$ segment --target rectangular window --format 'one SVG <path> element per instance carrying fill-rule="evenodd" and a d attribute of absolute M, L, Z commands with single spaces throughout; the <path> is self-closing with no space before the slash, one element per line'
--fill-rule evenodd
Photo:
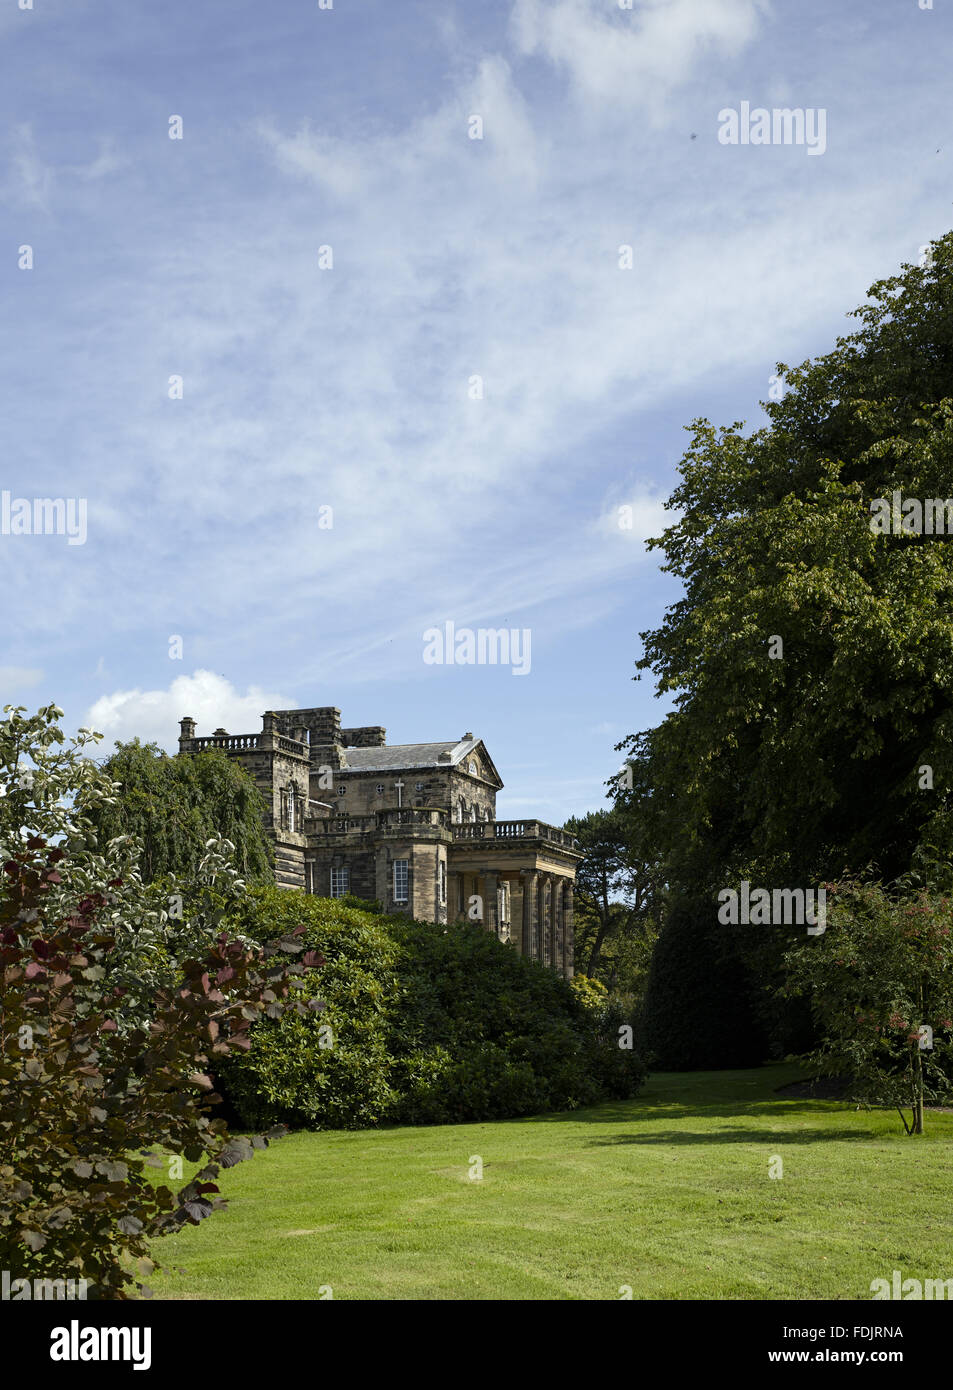
<path fill-rule="evenodd" d="M 446 904 L 447 900 L 447 871 L 446 862 L 441 860 L 439 864 L 439 901 L 441 905 Z"/>
<path fill-rule="evenodd" d="M 394 860 L 393 869 L 393 895 L 396 903 L 407 903 L 409 898 L 409 861 L 405 859 Z"/>
<path fill-rule="evenodd" d="M 349 869 L 346 865 L 338 868 L 331 868 L 330 885 L 330 897 L 335 898 L 341 897 L 349 892 Z"/>

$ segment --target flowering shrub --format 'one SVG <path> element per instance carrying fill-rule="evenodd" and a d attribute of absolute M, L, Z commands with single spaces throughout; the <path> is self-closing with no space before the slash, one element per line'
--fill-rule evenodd
<path fill-rule="evenodd" d="M 856 1100 L 893 1105 L 899 1109 L 908 1133 L 923 1133 L 923 1101 L 948 1098 L 953 1088 L 953 903 L 949 897 L 900 883 L 890 890 L 878 883 L 845 882 L 828 886 L 828 926 L 825 934 L 795 946 L 786 955 L 787 983 L 782 993 L 808 997 L 824 1040 L 812 1059 L 827 1073 L 849 1077 Z M 922 1026 L 932 1029 L 933 1048 L 920 1048 Z M 912 1123 L 907 1123 L 904 1108 L 912 1111 Z"/>
<path fill-rule="evenodd" d="M 249 1028 L 262 1016 L 277 1020 L 287 1008 L 305 1015 L 322 1006 L 298 987 L 322 962 L 293 929 L 262 947 L 219 930 L 222 891 L 234 893 L 237 877 L 221 862 L 224 843 L 209 842 L 196 883 L 173 886 L 189 911 L 179 919 L 164 910 L 140 881 L 135 840 L 125 836 L 101 845 L 93 829 L 91 812 L 114 788 L 82 750 L 90 735 L 67 747 L 58 723 L 62 712 L 50 705 L 31 718 L 7 707 L 0 731 L 0 1266 L 17 1278 L 84 1278 L 93 1297 L 122 1299 L 134 1294 L 153 1267 L 150 1240 L 188 1223 L 197 1224 L 223 1205 L 216 1180 L 221 1170 L 253 1155 L 270 1137 L 231 1138 L 223 1121 L 208 1114 L 217 1097 L 206 1068 L 247 1047 Z M 178 1192 L 151 1181 L 146 1167 L 165 1167 L 169 1155 L 204 1165 Z"/>

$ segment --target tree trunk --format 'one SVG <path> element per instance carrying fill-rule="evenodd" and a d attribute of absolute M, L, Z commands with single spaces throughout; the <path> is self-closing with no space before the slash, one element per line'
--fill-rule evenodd
<path fill-rule="evenodd" d="M 593 944 L 586 970 L 587 978 L 593 978 L 594 972 L 608 929 L 608 919 L 600 914 L 601 918 L 600 926 Z"/>
<path fill-rule="evenodd" d="M 913 1133 L 920 1134 L 924 1133 L 923 1120 L 923 1071 L 921 1054 L 918 1045 L 914 1058 L 914 1114 Z"/>
<path fill-rule="evenodd" d="M 590 955 L 586 971 L 587 978 L 592 978 L 609 927 L 610 917 L 608 893 L 608 883 L 603 875 L 602 884 L 602 905 L 599 911 L 600 925 Z"/>
<path fill-rule="evenodd" d="M 914 1054 L 914 1079 L 915 1095 L 914 1118 L 914 1133 L 919 1134 L 924 1133 L 923 1122 L 923 1060 L 918 1038 Z M 922 1021 L 924 1010 L 924 999 L 923 980 L 921 976 L 919 991 L 919 1017 Z"/>

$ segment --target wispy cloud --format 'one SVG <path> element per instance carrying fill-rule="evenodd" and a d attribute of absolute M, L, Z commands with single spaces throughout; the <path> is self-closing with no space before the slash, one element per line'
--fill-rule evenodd
<path fill-rule="evenodd" d="M 49 211 L 53 180 L 53 169 L 40 157 L 32 127 L 27 123 L 21 123 L 15 127 L 12 133 L 12 150 L 10 158 L 11 177 L 7 181 L 7 194 L 17 201 L 44 211 Z"/>
<path fill-rule="evenodd" d="M 165 678 L 168 635 L 184 633 L 189 669 L 222 673 L 205 706 L 210 722 L 258 721 L 246 677 L 292 693 L 291 704 L 338 701 L 338 682 L 412 686 L 419 729 L 444 722 L 447 683 L 421 664 L 421 633 L 433 623 L 532 625 L 535 670 L 559 647 L 559 680 L 525 682 L 591 752 L 588 727 L 627 719 L 636 637 L 669 593 L 643 543 L 673 519 L 660 509 L 686 438 L 678 427 L 702 410 L 751 420 L 777 361 L 825 350 L 868 284 L 946 227 L 950 199 L 935 147 L 953 143 L 942 84 L 911 83 L 895 60 L 897 25 L 910 51 L 945 71 L 935 16 L 880 7 L 834 20 L 817 0 L 789 15 L 751 0 L 637 0 L 631 11 L 592 0 L 524 0 L 439 14 L 418 5 L 367 30 L 346 7 L 281 10 L 242 0 L 209 0 L 182 31 L 130 20 L 125 6 L 24 20 L 18 40 L 25 61 L 45 55 L 50 81 L 42 101 L 17 71 L 0 99 L 10 134 L 0 221 L 7 245 L 36 244 L 36 268 L 3 284 L 23 332 L 0 345 L 7 444 L 1 484 L 18 494 L 87 498 L 87 545 L 52 547 L 47 537 L 0 537 L 0 584 L 18 625 L 4 659 L 54 671 L 112 737 L 167 737 L 195 693 Z M 724 147 L 716 139 L 718 109 L 758 94 L 831 109 L 828 153 Z M 165 138 L 169 112 L 185 112 L 185 140 Z M 575 661 L 574 642 L 596 633 L 590 662 Z"/>
<path fill-rule="evenodd" d="M 639 0 L 625 9 L 596 0 L 515 0 L 511 28 L 520 51 L 527 54 L 542 54 L 567 75 L 580 105 L 603 112 L 642 110 L 654 124 L 667 119 L 670 96 L 696 74 L 699 63 L 708 58 L 734 58 L 757 36 L 767 5 L 763 0 Z"/>

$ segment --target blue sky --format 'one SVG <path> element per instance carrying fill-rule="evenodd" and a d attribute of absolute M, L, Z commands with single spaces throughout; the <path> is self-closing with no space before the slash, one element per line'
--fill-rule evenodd
<path fill-rule="evenodd" d="M 174 745 L 180 715 L 237 732 L 256 730 L 266 707 L 338 704 L 346 725 L 385 724 L 391 743 L 482 735 L 505 781 L 499 814 L 559 821 L 604 803 L 604 780 L 620 765 L 613 743 L 663 716 L 649 680 L 632 683 L 641 631 L 657 624 L 678 591 L 643 542 L 660 528 L 691 418 L 759 423 L 775 364 L 826 352 L 871 284 L 952 225 L 951 0 L 860 0 L 763 4 L 755 0 L 567 0 L 460 3 L 318 0 L 34 0 L 30 11 L 6 0 L 0 15 L 0 248 L 3 455 L 0 488 L 15 496 L 87 499 L 86 544 L 55 535 L 0 535 L 0 703 L 62 704 L 69 723 Z M 742 105 L 825 110 L 827 150 L 719 143 L 719 111 Z M 423 633 L 445 624 L 531 630 L 531 668 L 425 664 Z M 619 246 L 632 246 L 632 270 L 619 269 Z M 18 268 L 22 245 L 33 247 L 33 270 Z M 617 525 L 621 505 L 633 507 L 631 531 Z"/>

